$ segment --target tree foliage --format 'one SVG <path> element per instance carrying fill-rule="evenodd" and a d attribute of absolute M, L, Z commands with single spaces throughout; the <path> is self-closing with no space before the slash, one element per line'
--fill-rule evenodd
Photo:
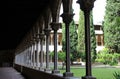
<path fill-rule="evenodd" d="M 70 30 L 69 35 L 70 33 L 70 45 L 69 43 L 70 47 L 70 51 L 71 55 L 72 55 L 71 60 L 72 61 L 76 60 L 78 58 L 77 51 L 77 42 L 78 44 L 77 40 L 77 36 L 78 38 L 77 33 L 77 27 L 74 21 L 74 19 L 70 24 L 69 28 Z M 65 24 L 63 22 L 62 27 L 62 49 L 65 53 L 66 51 L 66 46 L 65 41 L 66 43 L 65 38 Z"/>
<path fill-rule="evenodd" d="M 108 49 L 109 48 L 110 51 L 108 52 L 115 52 L 120 53 L 120 0 L 107 0 L 106 11 L 105 10 L 104 24 L 104 39 L 105 45 Z"/>
<path fill-rule="evenodd" d="M 77 49 L 80 54 L 81 57 L 84 62 L 85 56 L 85 30 L 84 26 L 85 28 L 84 21 L 84 15 L 83 11 L 80 11 L 79 25 L 78 28 L 78 42 Z M 91 49 L 92 57 L 92 61 L 95 61 L 96 57 L 96 43 L 95 32 L 93 23 L 93 19 L 92 12 L 90 14 L 90 29 L 91 43 Z"/>
<path fill-rule="evenodd" d="M 91 10 L 90 17 L 90 30 L 91 42 L 91 51 L 92 57 L 91 55 L 92 59 L 92 62 L 94 62 L 96 58 L 96 54 L 97 56 L 96 51 L 96 42 L 95 31 L 93 21 L 93 14 Z"/>
<path fill-rule="evenodd" d="M 62 51 L 65 52 L 67 52 L 64 50 L 66 50 L 65 37 L 65 25 L 66 24 L 62 23 Z"/>
<path fill-rule="evenodd" d="M 85 37 L 84 24 L 84 15 L 83 11 L 80 10 L 79 16 L 80 14 L 79 19 L 78 32 L 78 41 L 77 50 L 80 54 L 81 59 L 84 60 L 85 58 Z"/>
<path fill-rule="evenodd" d="M 78 57 L 77 51 L 77 47 L 78 41 L 76 40 L 78 40 L 77 27 L 74 21 L 74 19 L 70 24 L 69 29 L 70 27 L 70 52 L 72 56 L 71 61 L 75 61 Z"/>

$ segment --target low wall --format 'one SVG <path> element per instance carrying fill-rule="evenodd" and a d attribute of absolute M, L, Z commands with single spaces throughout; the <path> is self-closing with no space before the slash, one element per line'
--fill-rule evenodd
<path fill-rule="evenodd" d="M 14 64 L 13 66 L 18 72 L 22 72 L 22 66 L 17 64 Z"/>
<path fill-rule="evenodd" d="M 64 77 L 56 75 L 49 73 L 37 70 L 30 68 L 22 66 L 15 64 L 14 67 L 17 71 L 21 72 L 23 76 L 27 79 L 66 79 Z"/>

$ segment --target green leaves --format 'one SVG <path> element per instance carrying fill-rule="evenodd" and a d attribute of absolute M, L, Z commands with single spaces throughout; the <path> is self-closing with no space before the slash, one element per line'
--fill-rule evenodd
<path fill-rule="evenodd" d="M 113 75 L 115 78 L 116 79 L 120 79 L 120 72 L 114 72 Z"/>
<path fill-rule="evenodd" d="M 120 47 L 120 17 L 118 12 L 120 11 L 120 0 L 107 0 L 106 10 L 105 14 L 104 23 L 104 38 L 105 46 L 109 48 L 110 52 L 115 52 L 120 53 L 120 49 L 119 51 Z"/>

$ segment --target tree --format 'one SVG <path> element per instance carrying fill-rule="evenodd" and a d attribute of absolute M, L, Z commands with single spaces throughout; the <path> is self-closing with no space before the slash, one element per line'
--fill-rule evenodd
<path fill-rule="evenodd" d="M 79 42 L 76 41 L 78 37 L 77 34 L 77 27 L 74 21 L 74 19 L 70 24 L 69 29 L 70 27 L 70 33 L 69 31 L 70 35 L 70 52 L 72 56 L 71 57 L 71 62 L 77 59 L 78 58 L 77 49 L 77 43 Z M 65 39 L 65 24 L 63 22 L 62 27 L 62 48 L 63 52 L 67 52 L 64 50 L 66 50 Z"/>
<path fill-rule="evenodd" d="M 66 51 L 65 39 L 65 25 L 66 24 L 62 23 L 62 51 L 65 52 L 66 52 L 65 49 Z"/>
<path fill-rule="evenodd" d="M 90 30 L 91 42 L 91 51 L 92 57 L 91 55 L 92 59 L 92 62 L 95 62 L 96 56 L 97 55 L 96 52 L 96 40 L 94 27 L 93 20 L 93 14 L 91 10 L 90 17 Z"/>
<path fill-rule="evenodd" d="M 105 47 L 109 48 L 109 52 L 111 53 L 115 52 L 120 53 L 120 0 L 107 0 L 106 8 L 104 20 L 104 37 Z"/>
<path fill-rule="evenodd" d="M 78 60 L 77 47 L 78 41 L 75 40 L 78 40 L 77 29 L 77 27 L 74 21 L 74 19 L 70 24 L 69 29 L 70 27 L 70 52 L 72 56 L 71 61 L 72 62 L 76 60 L 77 58 Z"/>
<path fill-rule="evenodd" d="M 77 49 L 77 45 L 78 41 L 76 41 L 78 38 L 77 31 L 77 27 L 73 19 L 72 22 L 71 22 L 69 27 L 70 31 L 69 30 L 70 38 L 70 45 L 69 43 L 70 47 L 70 53 L 71 57 L 70 55 L 71 59 L 71 62 L 75 61 L 78 57 Z M 66 52 L 65 49 L 66 51 L 65 38 L 65 25 L 63 22 L 62 27 L 62 36 L 63 34 L 62 39 L 62 49 L 65 53 Z M 73 13 L 73 8 L 72 11 Z"/>
<path fill-rule="evenodd" d="M 85 37 L 84 24 L 84 15 L 83 11 L 80 10 L 79 16 L 80 14 L 79 19 L 78 32 L 78 41 L 77 50 L 79 53 L 82 60 L 83 62 L 85 59 Z"/>
<path fill-rule="evenodd" d="M 80 54 L 81 54 L 81 57 L 84 62 L 85 58 L 85 35 L 84 26 L 85 28 L 84 21 L 84 15 L 83 11 L 80 10 L 80 16 L 79 20 L 78 33 L 78 44 L 77 49 Z M 91 47 L 92 59 L 93 63 L 94 62 L 96 58 L 96 43 L 95 32 L 93 22 L 93 16 L 91 11 L 90 16 L 90 28 L 91 42 Z"/>

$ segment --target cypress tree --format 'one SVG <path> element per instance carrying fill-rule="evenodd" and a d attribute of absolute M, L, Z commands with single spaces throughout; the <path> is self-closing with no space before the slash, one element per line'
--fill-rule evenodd
<path fill-rule="evenodd" d="M 80 56 L 83 62 L 85 58 L 85 37 L 84 24 L 84 14 L 82 10 L 81 9 L 79 15 L 79 19 L 78 32 L 78 41 L 77 50 L 80 55 Z"/>
<path fill-rule="evenodd" d="M 66 52 L 65 49 L 66 51 L 65 39 L 65 25 L 66 24 L 62 23 L 62 51 L 65 52 Z"/>
<path fill-rule="evenodd" d="M 93 21 L 93 14 L 91 10 L 90 17 L 90 29 L 91 41 L 91 52 L 92 56 L 91 54 L 92 60 L 92 62 L 95 62 L 96 56 L 97 55 L 96 52 L 96 42 L 95 31 Z"/>
<path fill-rule="evenodd" d="M 80 54 L 81 57 L 84 62 L 85 56 L 85 31 L 84 26 L 85 28 L 84 21 L 84 15 L 83 11 L 80 10 L 80 14 L 79 18 L 80 16 L 79 20 L 78 33 L 78 44 L 77 49 Z M 93 16 L 91 11 L 90 16 L 90 28 L 91 42 L 91 47 L 92 61 L 94 62 L 96 58 L 96 42 L 95 33 L 93 21 Z"/>
<path fill-rule="evenodd" d="M 76 60 L 78 57 L 77 52 L 77 48 L 78 40 L 77 42 L 78 38 L 77 31 L 77 27 L 74 21 L 74 19 L 70 24 L 69 29 L 70 27 L 70 52 L 72 56 L 71 58 L 71 62 Z"/>
<path fill-rule="evenodd" d="M 117 52 L 115 53 L 120 53 L 120 0 L 107 0 L 106 8 L 104 20 L 104 37 L 105 47 L 107 47 L 108 48 L 110 53 Z"/>

